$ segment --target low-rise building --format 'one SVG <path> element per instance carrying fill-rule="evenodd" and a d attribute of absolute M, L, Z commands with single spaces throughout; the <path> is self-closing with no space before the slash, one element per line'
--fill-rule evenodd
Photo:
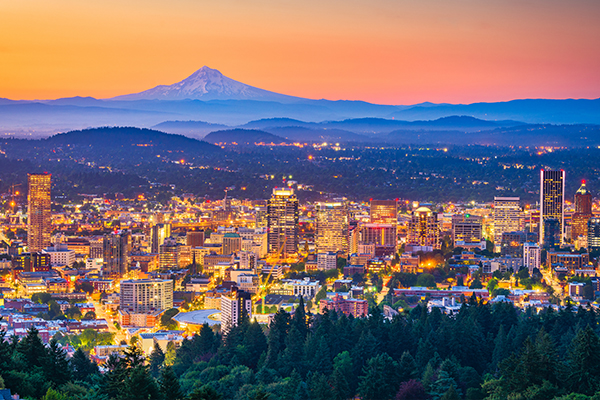
<path fill-rule="evenodd" d="M 362 300 L 349 298 L 344 298 L 337 293 L 333 298 L 328 298 L 320 300 L 319 305 L 320 313 L 323 313 L 325 309 L 330 310 L 334 310 L 339 313 L 342 313 L 346 315 L 351 315 L 355 317 L 364 317 L 368 316 L 368 304 L 366 300 Z"/>

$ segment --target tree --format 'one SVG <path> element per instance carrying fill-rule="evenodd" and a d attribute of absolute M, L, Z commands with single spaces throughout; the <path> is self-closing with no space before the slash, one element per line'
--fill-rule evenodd
<path fill-rule="evenodd" d="M 344 400 L 350 398 L 353 393 L 349 383 L 353 376 L 352 360 L 348 351 L 345 351 L 335 356 L 333 370 L 330 380 L 333 392 L 333 398 L 337 400 Z"/>
<path fill-rule="evenodd" d="M 60 346 L 55 339 L 52 339 L 47 348 L 47 354 L 44 361 L 44 371 L 47 379 L 52 382 L 56 387 L 66 383 L 71 380 L 71 370 L 69 367 L 69 363 L 67 359 L 66 353 Z"/>
<path fill-rule="evenodd" d="M 83 317 L 82 319 L 85 320 L 93 320 L 97 318 L 97 317 L 94 311 L 88 311 Z"/>
<path fill-rule="evenodd" d="M 482 289 L 483 287 L 483 285 L 480 279 L 478 278 L 477 278 L 472 281 L 470 286 L 468 287 L 471 289 Z"/>
<path fill-rule="evenodd" d="M 179 313 L 178 309 L 174 308 L 170 308 L 172 309 L 167 310 L 162 314 L 160 322 L 163 327 L 168 330 L 174 330 L 178 328 L 178 325 L 177 321 L 173 320 L 172 318 Z"/>
<path fill-rule="evenodd" d="M 128 378 L 126 381 L 126 391 L 128 399 L 137 400 L 159 400 L 160 398 L 158 388 L 156 382 L 150 374 L 147 366 L 141 365 L 136 365 L 130 369 Z"/>
<path fill-rule="evenodd" d="M 89 358 L 80 346 L 75 352 L 71 359 L 69 361 L 71 368 L 73 372 L 73 379 L 76 381 L 89 381 L 91 376 L 92 375 L 98 373 L 98 368 L 95 363 L 91 362 Z"/>
<path fill-rule="evenodd" d="M 48 304 L 52 299 L 52 295 L 49 293 L 44 293 L 46 292 L 42 293 L 36 293 L 32 294 L 31 298 L 32 302 L 40 304 Z"/>
<path fill-rule="evenodd" d="M 45 346 L 43 344 L 38 334 L 38 330 L 33 326 L 27 330 L 27 335 L 19 342 L 17 350 L 21 353 L 30 367 L 37 366 L 42 366 L 43 362 L 47 355 Z"/>
<path fill-rule="evenodd" d="M 155 342 L 152 353 L 150 354 L 149 361 L 149 366 L 151 375 L 155 378 L 158 378 L 162 367 L 165 360 L 165 355 L 157 341 Z"/>
<path fill-rule="evenodd" d="M 189 395 L 188 400 L 222 400 L 222 396 L 210 385 L 203 385 L 203 386 L 195 390 Z"/>
<path fill-rule="evenodd" d="M 72 306 L 68 308 L 65 313 L 64 313 L 67 318 L 72 319 L 81 319 L 82 315 L 81 310 L 76 306 Z"/>
<path fill-rule="evenodd" d="M 416 284 L 417 286 L 428 287 L 435 287 L 436 285 L 435 279 L 433 275 L 426 273 L 424 273 L 417 276 Z"/>
<path fill-rule="evenodd" d="M 366 400 L 389 399 L 393 397 L 397 392 L 398 388 L 398 379 L 396 373 L 397 365 L 388 354 L 384 353 L 369 359 L 363 371 L 364 375 L 360 377 L 358 392 L 361 397 Z"/>
<path fill-rule="evenodd" d="M 450 386 L 450 387 L 443 395 L 440 399 L 441 400 L 461 400 L 461 398 L 459 394 L 457 392 L 455 388 L 455 386 Z"/>
<path fill-rule="evenodd" d="M 315 297 L 315 301 L 318 305 L 319 301 L 326 298 L 327 294 L 327 289 L 326 285 L 323 285 L 318 292 Z"/>
<path fill-rule="evenodd" d="M 164 364 L 167 366 L 171 366 L 173 365 L 176 358 L 176 346 L 174 342 L 170 341 L 167 344 L 167 346 L 165 355 Z"/>
<path fill-rule="evenodd" d="M 159 383 L 159 391 L 165 399 L 176 400 L 183 400 L 185 397 L 183 393 L 179 384 L 179 381 L 172 368 L 172 367 L 168 365 L 162 368 Z"/>
<path fill-rule="evenodd" d="M 85 292 L 91 295 L 94 291 L 94 287 L 90 282 L 84 281 L 77 281 L 75 285 L 75 290 L 79 292 Z"/>
<path fill-rule="evenodd" d="M 591 395 L 600 389 L 600 341 L 597 335 L 591 327 L 587 326 L 585 329 L 579 330 L 571 343 L 571 351 L 569 352 L 568 359 L 569 372 L 567 381 L 571 390 L 580 393 Z"/>
<path fill-rule="evenodd" d="M 396 395 L 395 400 L 424 400 L 429 398 L 422 383 L 413 379 L 407 381 L 402 383 Z"/>

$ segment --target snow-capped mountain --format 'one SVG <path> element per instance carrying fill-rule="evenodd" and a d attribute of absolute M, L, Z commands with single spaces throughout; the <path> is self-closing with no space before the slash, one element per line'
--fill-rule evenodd
<path fill-rule="evenodd" d="M 110 100 L 183 100 L 187 99 L 208 100 L 248 100 L 281 101 L 298 99 L 293 97 L 268 91 L 247 85 L 229 78 L 225 76 L 217 70 L 204 66 L 182 81 L 169 85 L 160 85 L 148 90 L 139 93 L 117 96 Z"/>

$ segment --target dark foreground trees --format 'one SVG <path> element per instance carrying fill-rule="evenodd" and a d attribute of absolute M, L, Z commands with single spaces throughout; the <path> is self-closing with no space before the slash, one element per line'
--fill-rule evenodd
<path fill-rule="evenodd" d="M 223 338 L 206 324 L 197 335 L 187 338 L 175 350 L 172 345 L 166 354 L 159 347 L 146 359 L 137 346 L 130 347 L 122 357 L 111 356 L 100 371 L 83 350 L 79 348 L 70 359 L 56 341 L 44 346 L 33 327 L 22 340 L 0 336 L 0 382 L 23 398 L 71 400 L 122 399 L 164 400 L 205 399 L 340 400 L 358 397 L 365 399 L 467 399 L 471 400 L 530 399 L 600 399 L 600 340 L 598 336 L 598 313 L 592 308 L 533 311 L 521 311 L 508 304 L 489 305 L 470 298 L 455 315 L 449 316 L 419 305 L 408 313 L 389 320 L 376 311 L 367 318 L 357 319 L 332 312 L 313 316 L 298 312 L 294 315 L 278 311 L 268 329 L 245 317 Z"/>

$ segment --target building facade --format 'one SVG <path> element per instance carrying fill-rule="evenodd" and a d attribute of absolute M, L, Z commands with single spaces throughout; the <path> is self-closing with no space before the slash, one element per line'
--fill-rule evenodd
<path fill-rule="evenodd" d="M 162 280 L 158 279 L 144 279 L 140 280 L 125 280 L 120 283 L 120 309 L 136 313 L 146 313 L 156 311 L 165 310 L 173 308 L 173 280 L 169 279 Z"/>
<path fill-rule="evenodd" d="M 441 249 L 440 226 L 437 216 L 437 213 L 432 212 L 428 207 L 420 207 L 413 211 L 412 217 L 409 223 L 409 237 L 408 242 L 419 246 L 430 247 L 434 249 Z"/>
<path fill-rule="evenodd" d="M 28 174 L 28 232 L 27 236 L 28 244 L 28 248 L 30 252 L 36 252 L 48 247 L 51 245 L 51 233 L 52 229 L 51 222 L 51 174 L 44 173 L 42 174 Z"/>
<path fill-rule="evenodd" d="M 348 209 L 346 199 L 339 199 L 339 201 L 329 202 L 322 202 L 317 204 L 316 229 L 316 239 L 315 241 L 317 252 L 341 252 L 346 255 L 349 251 L 348 238 L 348 230 L 349 222 Z"/>
<path fill-rule="evenodd" d="M 237 326 L 242 315 L 243 309 L 247 314 L 248 318 L 252 318 L 252 305 L 251 294 L 243 291 L 238 291 L 228 295 L 221 295 L 221 329 L 223 334 L 227 334 L 234 326 Z"/>
<path fill-rule="evenodd" d="M 298 200 L 293 189 L 284 188 L 274 189 L 271 197 L 268 201 L 267 210 L 268 214 L 267 218 L 268 222 L 268 250 L 269 254 L 285 257 L 296 253 L 298 242 L 299 221 Z"/>
<path fill-rule="evenodd" d="M 521 230 L 521 218 L 520 197 L 494 197 L 494 204 L 493 218 L 494 222 L 494 243 L 496 252 L 501 252 L 502 236 L 504 232 L 515 232 Z"/>
<path fill-rule="evenodd" d="M 560 238 L 560 245 L 564 240 L 564 200 L 565 178 L 565 170 L 554 171 L 541 169 L 540 174 L 540 232 L 539 239 L 542 243 L 546 237 L 544 230 L 547 228 L 544 222 L 548 219 L 554 219 L 558 220 L 558 226 Z"/>

